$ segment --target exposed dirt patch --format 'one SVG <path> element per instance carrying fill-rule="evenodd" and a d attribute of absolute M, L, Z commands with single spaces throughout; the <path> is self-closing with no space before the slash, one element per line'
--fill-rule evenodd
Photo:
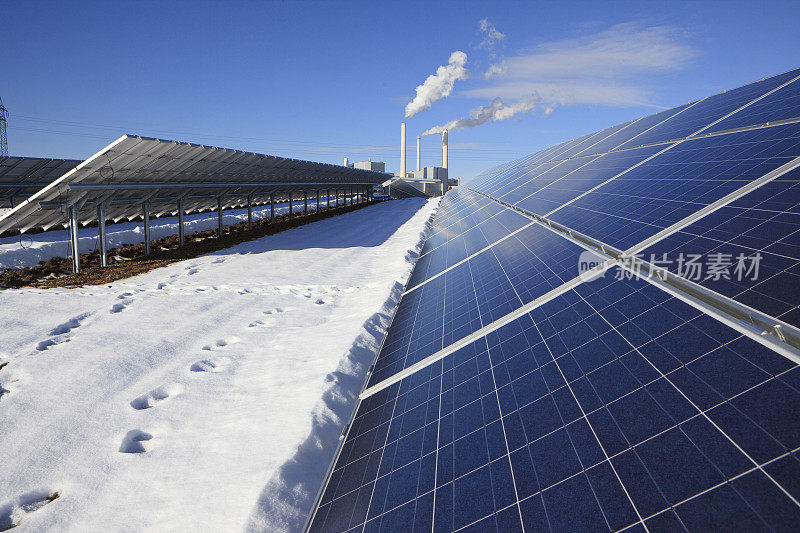
<path fill-rule="evenodd" d="M 253 222 L 253 231 L 248 231 L 246 221 L 225 227 L 222 236 L 217 238 L 217 229 L 203 231 L 185 236 L 185 245 L 180 248 L 178 235 L 151 241 L 151 255 L 145 256 L 143 243 L 108 250 L 108 267 L 100 268 L 100 255 L 98 251 L 80 255 L 81 273 L 73 274 L 70 258 L 55 257 L 41 262 L 38 266 L 19 269 L 10 269 L 0 273 L 0 286 L 15 288 L 30 286 L 40 288 L 73 287 L 104 284 L 141 274 L 166 265 L 233 246 L 242 242 L 248 241 L 368 206 L 372 202 L 366 202 L 319 211 L 310 210 L 306 215 L 299 214 L 290 218 L 288 214 L 276 216 L 274 220 L 264 219 Z"/>

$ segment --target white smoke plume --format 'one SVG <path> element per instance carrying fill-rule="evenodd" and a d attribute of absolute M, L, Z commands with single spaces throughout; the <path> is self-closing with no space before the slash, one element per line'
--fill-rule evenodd
<path fill-rule="evenodd" d="M 467 55 L 461 51 L 455 51 L 450 55 L 448 65 L 439 66 L 435 74 L 430 76 L 420 85 L 416 87 L 416 95 L 412 101 L 408 103 L 405 109 L 405 117 L 410 118 L 422 111 L 429 109 L 432 104 L 441 98 L 449 96 L 456 81 L 467 79 L 469 72 L 464 67 L 467 61 Z"/>
<path fill-rule="evenodd" d="M 486 19 L 479 20 L 479 30 L 483 35 L 483 40 L 478 44 L 478 48 L 486 48 L 492 52 L 496 43 L 504 40 L 506 36 L 505 34 L 497 30 L 493 24 Z"/>
<path fill-rule="evenodd" d="M 510 105 L 505 104 L 501 98 L 497 97 L 487 106 L 480 106 L 469 111 L 471 116 L 453 120 L 443 125 L 431 128 L 422 134 L 424 136 L 441 133 L 445 130 L 452 130 L 472 128 L 490 122 L 505 120 L 521 113 L 531 111 L 535 111 L 536 106 L 541 102 L 541 97 L 535 94 L 526 97 Z M 550 105 L 544 109 L 544 115 L 549 115 L 553 109 Z"/>

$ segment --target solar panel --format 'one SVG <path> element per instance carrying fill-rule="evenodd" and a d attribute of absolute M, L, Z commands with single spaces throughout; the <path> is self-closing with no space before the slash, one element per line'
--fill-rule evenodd
<path fill-rule="evenodd" d="M 24 231 L 34 227 L 48 228 L 64 222 L 64 208 L 69 205 L 93 206 L 98 203 L 106 203 L 108 219 L 119 220 L 139 214 L 144 201 L 150 202 L 152 214 L 175 213 L 177 198 L 184 198 L 187 210 L 217 208 L 217 198 L 223 197 L 223 207 L 241 205 L 248 195 L 259 195 L 263 202 L 270 192 L 296 190 L 380 184 L 386 179 L 385 174 L 339 166 L 295 160 L 235 150 L 125 135 L 48 184 L 12 211 L 0 216 L 0 232 L 16 227 Z M 86 209 L 80 212 L 80 221 L 84 224 L 96 220 L 96 210 Z"/>
<path fill-rule="evenodd" d="M 554 220 L 620 249 L 627 249 L 651 235 L 790 161 L 800 156 L 800 124 L 791 124 L 685 141 L 636 168 L 631 170 L 572 203 L 556 210 L 549 216 Z"/>
<path fill-rule="evenodd" d="M 382 530 L 515 530 L 793 529 L 800 519 L 800 426 L 794 422 L 800 402 L 800 124 L 791 120 L 796 70 L 576 139 L 484 172 L 446 195 L 366 383 L 307 527 L 312 531 Z M 663 257 L 694 254 L 708 257 L 762 254 L 760 278 L 737 279 L 734 272 L 695 279 Z"/>
<path fill-rule="evenodd" d="M 672 271 L 756 309 L 800 327 L 800 222 L 800 171 L 795 170 L 771 182 L 645 249 L 642 253 L 645 257 L 672 258 L 675 262 L 663 265 Z M 725 268 L 718 276 L 704 272 L 702 268 L 713 254 L 720 254 Z"/>
<path fill-rule="evenodd" d="M 511 193 L 500 199 L 537 214 L 547 214 L 580 195 L 588 192 L 593 188 L 634 166 L 641 163 L 665 147 L 657 146 L 609 153 L 595 158 L 590 157 L 566 161 L 544 175 L 540 176 Z"/>
<path fill-rule="evenodd" d="M 733 523 L 778 528 L 800 518 L 796 504 L 786 493 L 792 484 L 769 473 L 776 461 L 798 461 L 792 454 L 800 447 L 800 429 L 780 426 L 761 399 L 779 391 L 785 402 L 777 408 L 787 418 L 800 403 L 799 372 L 794 364 L 642 281 L 612 279 L 613 271 L 605 279 L 576 289 L 412 375 L 361 402 L 310 530 L 339 531 L 362 526 L 370 530 L 406 529 L 410 523 L 424 529 L 451 531 L 473 525 L 485 529 L 624 529 L 642 523 L 652 528 L 675 521 L 691 529 L 711 526 L 713 519 L 706 507 L 711 506 Z M 590 340 L 575 331 L 592 331 Z"/>
<path fill-rule="evenodd" d="M 80 161 L 75 160 L 23 157 L 0 157 L 0 207 L 12 208 L 25 199 L 79 164 Z"/>
<path fill-rule="evenodd" d="M 721 121 L 705 131 L 711 132 L 720 131 L 796 118 L 800 117 L 800 80 L 796 80 L 791 83 L 760 100 L 751 104 L 746 108 Z"/>
<path fill-rule="evenodd" d="M 621 145 L 621 147 L 626 148 L 652 143 L 669 141 L 685 137 L 694 134 L 757 98 L 763 96 L 800 75 L 800 70 L 795 70 L 718 94 L 699 101 L 689 107 L 679 114 Z"/>

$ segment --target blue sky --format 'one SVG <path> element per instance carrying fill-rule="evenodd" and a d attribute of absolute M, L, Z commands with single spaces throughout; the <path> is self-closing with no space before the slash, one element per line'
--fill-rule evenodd
<path fill-rule="evenodd" d="M 262 2 L 26 2 L 4 1 L 2 11 L 0 96 L 9 111 L 9 148 L 12 155 L 84 158 L 125 132 L 340 164 L 343 157 L 384 160 L 391 171 L 399 169 L 399 125 L 419 86 L 457 51 L 465 53 L 427 85 L 408 119 L 409 169 L 414 166 L 416 134 L 471 115 L 489 119 L 478 126 L 451 131 L 450 175 L 461 178 L 567 139 L 800 66 L 800 32 L 796 31 L 800 2 L 663 2 Z M 424 137 L 423 164 L 440 165 L 440 139 Z"/>

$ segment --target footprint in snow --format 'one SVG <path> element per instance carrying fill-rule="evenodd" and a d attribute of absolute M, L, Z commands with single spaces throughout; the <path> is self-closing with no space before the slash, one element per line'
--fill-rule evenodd
<path fill-rule="evenodd" d="M 199 269 L 195 268 L 191 268 L 193 269 L 188 270 L 187 274 L 189 275 L 193 275 L 199 272 Z"/>
<path fill-rule="evenodd" d="M 85 313 L 72 318 L 65 322 L 57 326 L 52 330 L 50 331 L 50 335 L 59 335 L 68 333 L 72 330 L 80 326 L 83 320 L 85 320 L 91 313 Z"/>
<path fill-rule="evenodd" d="M 131 407 L 137 410 L 141 410 L 148 409 L 172 397 L 175 397 L 183 392 L 183 386 L 177 383 L 173 383 L 158 387 L 143 395 L 136 398 L 130 402 Z"/>
<path fill-rule="evenodd" d="M 153 436 L 146 432 L 139 430 L 131 430 L 126 434 L 121 443 L 119 450 L 120 453 L 130 453 L 135 454 L 147 452 L 147 449 L 144 443 L 151 440 Z"/>
<path fill-rule="evenodd" d="M 51 337 L 37 343 L 36 348 L 37 351 L 44 351 L 58 344 L 69 342 L 70 338 L 69 337 L 70 332 L 79 327 L 85 319 L 91 315 L 91 313 L 85 313 L 74 317 L 52 329 L 49 333 Z"/>
<path fill-rule="evenodd" d="M 294 308 L 289 307 L 287 308 L 276 308 L 270 309 L 263 311 L 264 316 L 265 315 L 270 315 L 283 313 L 289 311 L 290 311 Z"/>
<path fill-rule="evenodd" d="M 241 340 L 237 337 L 231 337 L 227 339 L 219 339 L 212 344 L 206 345 L 201 348 L 207 351 L 219 349 L 223 348 L 231 344 L 237 343 Z"/>
<path fill-rule="evenodd" d="M 220 258 L 213 261 L 212 260 L 212 264 L 220 264 L 225 262 L 227 260 L 224 258 Z"/>
<path fill-rule="evenodd" d="M 195 372 L 209 372 L 216 373 L 225 371 L 231 361 L 227 358 L 216 358 L 214 359 L 206 359 L 197 361 L 190 366 L 190 371 Z"/>
<path fill-rule="evenodd" d="M 60 497 L 60 491 L 44 490 L 39 490 L 26 493 L 13 500 L 0 505 L 0 531 L 5 531 L 18 526 L 24 522 L 28 516 Z"/>
<path fill-rule="evenodd" d="M 109 312 L 112 314 L 118 313 L 127 308 L 127 306 L 131 304 L 134 301 L 130 299 L 123 299 L 122 301 L 113 305 Z"/>

